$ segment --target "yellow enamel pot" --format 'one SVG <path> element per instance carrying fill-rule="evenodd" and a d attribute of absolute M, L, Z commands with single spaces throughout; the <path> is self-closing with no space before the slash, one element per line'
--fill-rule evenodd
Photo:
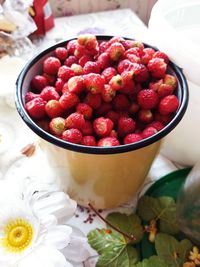
<path fill-rule="evenodd" d="M 152 162 L 159 150 L 161 139 L 165 136 L 179 123 L 185 112 L 188 101 L 188 89 L 186 80 L 180 68 L 171 62 L 169 63 L 168 72 L 176 76 L 178 81 L 178 86 L 177 95 L 180 101 L 180 105 L 173 119 L 160 131 L 154 135 L 148 138 L 132 144 L 124 145 L 113 147 L 91 147 L 70 143 L 62 140 L 46 132 L 35 123 L 29 116 L 24 107 L 25 102 L 24 98 L 30 84 L 31 79 L 37 74 L 42 71 L 42 63 L 44 59 L 53 54 L 56 47 L 65 46 L 69 40 L 55 45 L 42 52 L 29 62 L 22 71 L 17 80 L 16 101 L 16 106 L 19 113 L 24 121 L 37 135 L 41 137 L 41 146 L 48 157 L 51 165 L 56 167 L 61 183 L 62 189 L 69 193 L 70 196 L 77 201 L 80 205 L 87 206 L 89 202 L 97 208 L 113 208 L 131 199 L 141 186 L 151 166 Z M 112 38 L 108 36 L 98 36 L 98 40 L 106 40 Z M 150 47 L 148 44 L 144 46 Z"/>

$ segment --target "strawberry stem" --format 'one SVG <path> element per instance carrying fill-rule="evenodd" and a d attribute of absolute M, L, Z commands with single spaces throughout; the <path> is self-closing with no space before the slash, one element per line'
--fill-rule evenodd
<path fill-rule="evenodd" d="M 136 240 L 136 237 L 133 235 L 130 236 L 119 229 L 113 225 L 104 218 L 103 217 L 93 206 L 91 203 L 88 203 L 88 206 L 94 211 L 96 215 L 108 225 L 116 231 L 124 236 L 130 240 Z"/>

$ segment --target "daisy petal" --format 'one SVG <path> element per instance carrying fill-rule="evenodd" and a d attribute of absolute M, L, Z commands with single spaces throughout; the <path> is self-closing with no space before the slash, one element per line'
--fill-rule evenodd
<path fill-rule="evenodd" d="M 62 225 L 58 225 L 49 229 L 48 232 L 45 237 L 43 243 L 44 244 L 48 246 L 50 246 L 61 250 L 62 249 L 66 247 L 69 243 L 71 238 L 70 237 L 72 232 L 72 228 L 68 226 Z"/>
<path fill-rule="evenodd" d="M 90 247 L 87 241 L 87 238 L 82 234 L 83 233 L 79 231 L 78 232 L 76 228 L 72 228 L 73 230 L 73 234 L 72 232 L 71 237 L 70 244 L 62 250 L 63 253 L 68 260 L 75 262 L 82 262 L 84 261 L 92 255 L 94 254 L 94 250 Z"/>
<path fill-rule="evenodd" d="M 52 193 L 51 193 L 47 196 L 43 198 L 38 199 L 33 205 L 34 210 L 36 214 L 40 217 L 49 214 L 51 214 L 56 216 L 58 220 L 61 219 L 68 219 L 73 216 L 77 206 L 76 202 L 69 198 L 70 197 L 63 192 L 54 192 Z"/>
<path fill-rule="evenodd" d="M 65 258 L 62 253 L 61 254 L 58 250 L 48 247 L 40 246 L 40 247 L 26 257 L 21 260 L 17 266 L 18 267 L 42 267 L 46 266 L 51 267 L 74 267 L 68 262 L 67 262 Z"/>

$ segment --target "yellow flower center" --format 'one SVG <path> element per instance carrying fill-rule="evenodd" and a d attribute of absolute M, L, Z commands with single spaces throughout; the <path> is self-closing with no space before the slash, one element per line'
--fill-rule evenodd
<path fill-rule="evenodd" d="M 33 227 L 27 220 L 21 219 L 16 219 L 11 221 L 4 226 L 3 230 L 5 234 L 5 236 L 4 237 L 0 239 L 0 243 L 1 245 L 6 251 L 14 253 L 19 253 L 24 251 L 31 243 L 33 239 Z"/>

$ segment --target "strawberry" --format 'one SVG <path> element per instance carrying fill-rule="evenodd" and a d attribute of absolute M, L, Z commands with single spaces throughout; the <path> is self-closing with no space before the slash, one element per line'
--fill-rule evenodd
<path fill-rule="evenodd" d="M 111 119 L 116 126 L 120 117 L 120 115 L 115 111 L 111 110 L 107 112 L 105 116 L 107 118 Z"/>
<path fill-rule="evenodd" d="M 123 80 L 121 75 L 120 74 L 116 74 L 118 75 L 113 76 L 109 82 L 109 84 L 115 91 L 119 90 L 123 88 Z"/>
<path fill-rule="evenodd" d="M 93 94 L 97 94 L 101 93 L 104 87 L 105 81 L 104 77 L 99 74 L 93 73 L 89 73 L 91 74 L 84 75 L 84 83 L 85 87 L 87 90 L 87 91 L 92 93 Z"/>
<path fill-rule="evenodd" d="M 166 73 L 167 65 L 164 60 L 163 58 L 153 58 L 148 62 L 147 67 L 153 77 L 158 78 L 162 78 L 164 77 Z"/>
<path fill-rule="evenodd" d="M 70 56 L 65 60 L 64 64 L 65 66 L 70 67 L 73 65 L 71 64 L 78 64 L 78 58 L 74 56 Z"/>
<path fill-rule="evenodd" d="M 106 147 L 119 146 L 120 144 L 117 138 L 113 137 L 107 137 L 100 139 L 97 144 L 97 146 L 102 147 Z"/>
<path fill-rule="evenodd" d="M 85 120 L 85 123 L 81 130 L 84 136 L 91 135 L 95 134 L 94 133 L 93 125 L 92 125 L 91 121 L 87 120 Z"/>
<path fill-rule="evenodd" d="M 46 87 L 41 91 L 40 96 L 43 100 L 48 101 L 53 99 L 58 100 L 59 100 L 60 96 L 56 91 L 55 88 L 56 87 L 48 86 Z"/>
<path fill-rule="evenodd" d="M 157 93 L 154 90 L 150 89 L 145 89 L 143 90 L 142 90 L 138 93 L 137 98 L 138 104 L 139 104 L 141 108 L 146 109 L 151 109 L 156 108 L 157 104 L 158 106 L 159 100 Z"/>
<path fill-rule="evenodd" d="M 118 42 L 116 42 L 112 44 L 111 45 L 108 49 L 109 50 L 107 50 L 110 57 L 113 61 L 118 61 L 123 57 L 125 50 L 122 44 Z"/>
<path fill-rule="evenodd" d="M 85 34 L 78 36 L 77 42 L 79 42 L 77 43 L 87 48 L 88 49 L 93 49 L 97 47 L 98 45 L 98 44 L 97 40 L 95 36 L 91 34 Z"/>
<path fill-rule="evenodd" d="M 105 68 L 101 74 L 105 79 L 105 82 L 108 83 L 109 83 L 109 82 L 112 78 L 113 76 L 117 75 L 117 72 L 115 68 L 111 67 L 106 67 L 108 68 Z"/>
<path fill-rule="evenodd" d="M 90 55 L 84 55 L 79 59 L 78 63 L 83 67 L 85 67 L 83 66 L 87 63 L 85 62 L 92 61 L 93 57 Z"/>
<path fill-rule="evenodd" d="M 62 135 L 62 134 L 66 129 L 65 123 L 65 119 L 61 117 L 57 117 L 55 118 L 54 118 L 50 121 L 49 126 L 50 132 L 54 135 L 58 136 Z"/>
<path fill-rule="evenodd" d="M 72 128 L 70 129 L 69 129 L 63 132 L 62 135 L 62 139 L 65 141 L 77 144 L 80 144 L 82 139 L 82 135 L 81 131 L 77 129 Z"/>
<path fill-rule="evenodd" d="M 65 82 L 61 79 L 59 77 L 56 81 L 55 85 L 55 89 L 60 95 L 62 92 L 62 90 Z"/>
<path fill-rule="evenodd" d="M 97 109 L 101 106 L 102 100 L 102 98 L 100 94 L 95 94 L 95 95 L 91 93 L 89 93 L 86 95 L 85 102 L 86 103 L 92 107 L 93 109 Z"/>
<path fill-rule="evenodd" d="M 105 53 L 100 54 L 97 59 L 98 65 L 99 63 L 100 68 L 104 69 L 110 67 L 112 65 L 112 61 L 108 53 L 107 52 L 103 52 Z"/>
<path fill-rule="evenodd" d="M 96 146 L 97 144 L 95 138 L 93 136 L 87 135 L 88 136 L 83 136 L 82 141 L 81 139 L 81 144 L 87 146 Z"/>
<path fill-rule="evenodd" d="M 155 54 L 155 50 L 151 48 L 144 48 L 143 51 L 143 53 L 141 57 L 141 63 L 145 65 L 147 65 L 150 60 L 152 59 L 154 54 Z"/>
<path fill-rule="evenodd" d="M 77 42 L 77 40 L 72 40 L 67 43 L 67 48 L 68 54 L 73 55 L 74 55 L 74 52 L 76 48 Z"/>
<path fill-rule="evenodd" d="M 42 98 L 38 97 L 37 97 L 26 103 L 25 108 L 28 113 L 31 117 L 31 118 L 39 120 L 39 119 L 43 119 L 45 116 L 45 103 L 46 103 Z"/>
<path fill-rule="evenodd" d="M 164 128 L 164 126 L 161 122 L 157 121 L 155 121 L 151 122 L 149 125 L 148 123 L 148 127 L 153 127 L 158 131 L 159 131 Z"/>
<path fill-rule="evenodd" d="M 37 75 L 33 77 L 31 81 L 31 89 L 36 92 L 39 92 L 40 93 L 44 87 L 46 87 L 48 85 L 48 81 L 47 78 L 41 75 Z"/>
<path fill-rule="evenodd" d="M 106 102 L 102 102 L 101 106 L 97 109 L 96 110 L 96 115 L 99 116 L 103 116 L 109 111 L 112 109 L 112 104 L 109 102 L 110 103 Z"/>
<path fill-rule="evenodd" d="M 48 115 L 49 118 L 53 118 L 61 116 L 63 112 L 63 110 L 61 106 L 59 101 L 57 100 L 49 100 L 45 106 L 45 110 L 47 115 Z"/>
<path fill-rule="evenodd" d="M 26 103 L 36 98 L 41 97 L 39 96 L 41 95 L 30 92 L 27 92 L 25 96 L 25 103 Z"/>
<path fill-rule="evenodd" d="M 83 68 L 84 75 L 85 74 L 94 73 L 100 73 L 100 66 L 98 62 L 89 61 L 87 62 L 86 62 Z"/>
<path fill-rule="evenodd" d="M 57 77 L 61 79 L 66 82 L 67 81 L 76 74 L 74 72 L 70 67 L 65 66 L 64 64 L 63 66 L 61 66 L 58 70 Z"/>
<path fill-rule="evenodd" d="M 153 115 L 151 111 L 152 110 L 146 109 L 141 109 L 138 114 L 138 119 L 143 123 L 149 123 L 153 121 Z"/>
<path fill-rule="evenodd" d="M 132 63 L 131 67 L 130 65 L 130 70 L 133 71 L 134 75 L 134 78 L 136 82 L 144 82 L 148 80 L 149 76 L 149 72 L 146 66 L 142 64 L 134 63 Z"/>
<path fill-rule="evenodd" d="M 158 132 L 156 128 L 152 127 L 148 127 L 144 129 L 142 133 L 142 136 L 144 139 L 149 137 L 157 133 Z"/>
<path fill-rule="evenodd" d="M 127 71 L 131 69 L 132 63 L 127 59 L 123 59 L 125 60 L 121 60 L 118 65 L 117 69 L 120 74 L 125 71 Z"/>
<path fill-rule="evenodd" d="M 122 93 L 129 94 L 133 94 L 135 90 L 135 83 L 133 79 L 133 71 L 125 71 L 121 74 L 123 87 L 121 90 Z"/>
<path fill-rule="evenodd" d="M 84 72 L 82 67 L 81 66 L 81 65 L 75 63 L 71 65 L 71 70 L 74 72 L 75 76 L 83 75 L 83 71 Z"/>
<path fill-rule="evenodd" d="M 108 118 L 100 117 L 96 119 L 95 119 L 93 123 L 93 127 L 96 134 L 100 137 L 105 137 L 109 135 L 112 130 L 114 125 L 112 121 Z"/>
<path fill-rule="evenodd" d="M 77 112 L 73 113 L 72 113 L 66 118 L 65 122 L 66 128 L 70 129 L 71 128 L 75 128 L 80 130 L 84 127 L 85 123 L 85 120 L 83 115 Z"/>
<path fill-rule="evenodd" d="M 168 64 L 169 62 L 169 58 L 165 53 L 160 51 L 156 51 L 153 56 L 153 58 L 159 58 L 164 59 L 165 63 Z"/>
<path fill-rule="evenodd" d="M 69 92 L 65 92 L 67 93 L 62 93 L 64 94 L 60 97 L 59 102 L 61 106 L 64 110 L 68 110 L 74 107 L 80 102 L 79 98 L 76 94 Z"/>
<path fill-rule="evenodd" d="M 111 102 L 115 96 L 116 94 L 116 90 L 115 90 L 110 86 L 111 85 L 105 84 L 104 89 L 102 91 L 102 95 L 101 93 L 103 101 L 107 102 Z"/>
<path fill-rule="evenodd" d="M 142 140 L 143 139 L 141 135 L 137 133 L 134 133 L 126 135 L 123 141 L 123 144 L 128 144 L 135 143 Z"/>
<path fill-rule="evenodd" d="M 159 104 L 159 111 L 161 115 L 168 115 L 172 113 L 176 112 L 179 106 L 179 102 L 178 98 L 174 95 L 168 95 L 161 99 L 160 103 Z"/>
<path fill-rule="evenodd" d="M 68 81 L 68 90 L 69 92 L 78 94 L 83 91 L 84 87 L 84 80 L 82 76 L 73 76 L 75 77 L 71 77 Z"/>
<path fill-rule="evenodd" d="M 76 107 L 76 112 L 77 112 L 83 115 L 85 119 L 91 119 L 92 117 L 93 110 L 88 104 L 84 103 L 79 103 Z"/>
<path fill-rule="evenodd" d="M 49 57 L 45 59 L 43 63 L 43 71 L 48 74 L 50 75 L 54 75 L 57 74 L 58 70 L 61 66 L 61 63 L 59 59 L 55 57 Z"/>
<path fill-rule="evenodd" d="M 66 48 L 62 47 L 59 47 L 55 49 L 55 56 L 61 61 L 63 61 L 67 58 L 68 54 L 68 50 Z"/>
<path fill-rule="evenodd" d="M 120 119 L 119 117 L 118 123 L 118 127 L 117 131 L 120 137 L 124 137 L 126 135 L 134 132 L 136 124 L 134 120 L 132 118 L 128 117 L 121 117 Z"/>

